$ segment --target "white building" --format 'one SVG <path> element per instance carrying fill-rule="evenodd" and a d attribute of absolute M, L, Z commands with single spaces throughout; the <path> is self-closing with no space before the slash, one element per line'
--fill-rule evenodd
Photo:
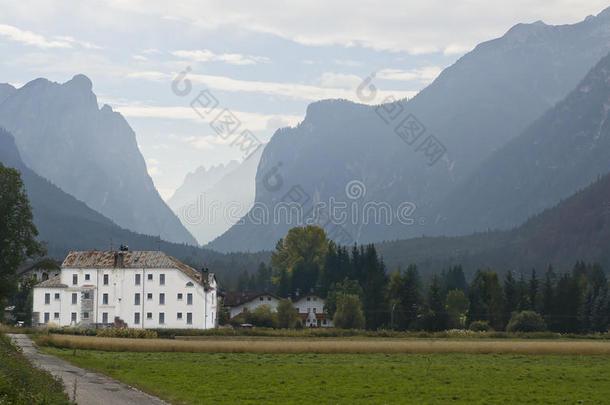
<path fill-rule="evenodd" d="M 223 307 L 229 314 L 229 319 L 233 318 L 243 313 L 251 312 L 258 307 L 265 304 L 269 306 L 272 311 L 276 311 L 281 298 L 271 293 L 260 291 L 232 291 L 225 294 L 223 301 Z M 312 294 L 297 297 L 291 301 L 297 312 L 297 317 L 301 322 L 304 327 L 333 327 L 332 321 L 324 308 L 325 303 L 324 299 Z"/>
<path fill-rule="evenodd" d="M 273 294 L 261 291 L 232 291 L 225 294 L 223 301 L 223 306 L 229 314 L 229 318 L 233 318 L 242 313 L 251 312 L 258 307 L 265 304 L 269 305 L 270 309 L 273 311 L 277 311 L 277 307 L 280 301 L 280 298 Z"/>
<path fill-rule="evenodd" d="M 311 294 L 299 297 L 296 297 L 293 301 L 293 305 L 297 311 L 297 316 L 301 321 L 304 327 L 333 327 L 333 323 L 328 314 L 324 308 L 325 303 L 324 299 L 312 294 Z"/>
<path fill-rule="evenodd" d="M 33 297 L 33 325 L 41 326 L 53 323 L 60 326 L 94 327 L 126 324 L 129 328 L 180 328 L 209 329 L 217 326 L 217 282 L 213 274 L 205 272 L 201 273 L 160 251 L 87 251 L 83 252 L 71 252 L 62 263 L 59 277 L 52 278 L 35 286 Z"/>

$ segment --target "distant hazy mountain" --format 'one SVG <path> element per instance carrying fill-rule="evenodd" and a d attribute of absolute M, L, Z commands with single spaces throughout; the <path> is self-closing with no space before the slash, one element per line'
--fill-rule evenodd
<path fill-rule="evenodd" d="M 133 250 L 155 250 L 160 249 L 196 267 L 206 266 L 223 280 L 236 278 L 239 273 L 245 270 L 253 273 L 261 261 L 268 261 L 269 253 L 241 254 L 225 255 L 206 249 L 163 241 L 156 237 L 138 234 L 121 228 L 105 217 L 60 189 L 28 168 L 22 161 L 12 136 L 0 128 L 0 162 L 6 166 L 20 170 L 33 211 L 35 223 L 40 233 L 39 238 L 47 246 L 50 256 L 62 260 L 70 250 L 89 250 L 94 249 L 103 250 L 110 249 L 111 242 L 116 250 L 120 244 L 126 244 Z"/>
<path fill-rule="evenodd" d="M 7 98 L 16 92 L 16 89 L 12 86 L 8 84 L 6 84 L 0 83 L 0 103 L 1 103 Z"/>
<path fill-rule="evenodd" d="M 234 161 L 225 166 L 213 167 L 207 171 L 201 168 L 192 174 L 188 174 L 183 185 L 168 202 L 183 224 L 195 237 L 200 244 L 206 244 L 226 231 L 244 216 L 251 208 L 254 202 L 255 194 L 255 176 L 262 152 L 265 148 L 261 147 L 246 160 L 240 164 Z M 239 251 L 239 246 L 232 250 Z M 176 201 L 182 201 L 178 206 Z"/>
<path fill-rule="evenodd" d="M 471 274 L 478 269 L 491 268 L 501 271 L 514 270 L 528 272 L 535 267 L 539 275 L 551 263 L 557 271 L 565 271 L 572 267 L 576 261 L 597 262 L 607 269 L 610 264 L 610 175 L 605 175 L 599 180 L 553 207 L 533 217 L 516 229 L 509 231 L 499 231 L 480 233 L 467 236 L 453 237 L 419 238 L 378 244 L 377 249 L 390 269 L 405 268 L 409 264 L 417 264 L 423 273 L 437 272 L 450 266 L 460 264 L 464 266 L 466 272 Z"/>
<path fill-rule="evenodd" d="M 212 166 L 208 169 L 203 166 L 198 167 L 194 172 L 190 172 L 186 175 L 182 185 L 176 189 L 172 197 L 168 199 L 167 203 L 174 212 L 184 206 L 192 203 L 204 192 L 213 186 L 223 177 L 238 167 L 239 163 L 236 161 L 230 161 L 229 163 Z"/>
<path fill-rule="evenodd" d="M 339 100 L 323 101 L 309 105 L 304 122 L 297 127 L 277 131 L 264 151 L 257 175 L 256 202 L 273 208 L 295 186 L 300 186 L 311 200 L 328 202 L 331 197 L 349 205 L 356 203 L 362 208 L 366 202 L 386 202 L 392 206 L 395 215 L 401 203 L 412 202 L 418 207 L 412 215 L 413 225 L 404 225 L 394 218 L 391 226 L 373 221 L 364 224 L 361 217 L 344 225 L 344 230 L 350 235 L 341 241 L 352 239 L 361 242 L 388 240 L 432 232 L 435 216 L 430 209 L 441 201 L 494 152 L 518 135 L 535 119 L 567 95 L 585 75 L 592 66 L 610 51 L 610 8 L 575 25 L 550 26 L 540 22 L 516 25 L 500 38 L 480 44 L 450 67 L 444 70 L 436 80 L 412 99 L 384 105 L 382 109 Z M 247 218 L 242 225 L 236 225 L 209 245 L 224 251 L 233 250 L 272 248 L 292 225 L 283 220 L 260 226 Z M 412 132 L 402 140 L 393 130 L 411 114 L 425 127 L 425 132 Z M 435 164 L 425 155 L 427 135 L 435 135 L 447 152 Z M 353 179 L 361 182 L 367 190 L 355 200 L 347 198 L 346 187 Z M 264 185 L 272 172 L 282 177 L 282 187 Z"/>
<path fill-rule="evenodd" d="M 440 215 L 446 218 L 440 232 L 457 234 L 486 229 L 506 229 L 514 226 L 571 194 L 576 190 L 589 184 L 601 175 L 610 172 L 610 122 L 609 118 L 610 104 L 610 54 L 597 64 L 568 96 L 531 125 L 524 132 L 486 160 L 476 172 L 443 203 L 439 211 Z M 575 217 L 582 214 L 574 211 Z"/>
<path fill-rule="evenodd" d="M 160 197 L 146 169 L 145 163 L 136 143 L 135 134 L 123 117 L 108 106 L 99 107 L 89 79 L 82 75 L 78 75 L 64 84 L 54 83 L 44 79 L 37 79 L 14 91 L 0 105 L 0 125 L 13 134 L 24 162 L 33 170 L 100 213 L 126 228 L 149 235 L 158 235 L 167 240 L 192 244 L 196 242 Z"/>

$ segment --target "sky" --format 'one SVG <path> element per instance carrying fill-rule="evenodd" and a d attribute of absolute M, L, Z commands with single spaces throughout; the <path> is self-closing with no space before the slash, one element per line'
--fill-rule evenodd
<path fill-rule="evenodd" d="M 124 115 L 134 130 L 149 172 L 163 198 L 168 198 L 182 183 L 186 174 L 200 166 L 208 167 L 243 157 L 241 151 L 224 136 L 218 136 L 210 125 L 214 114 L 202 118 L 190 105 L 203 92 L 218 103 L 217 111 L 229 110 L 240 123 L 240 130 L 247 129 L 262 142 L 267 142 L 278 128 L 297 125 L 303 118 L 308 104 L 322 99 L 341 98 L 372 104 L 379 103 L 388 96 L 398 98 L 413 97 L 443 70 L 480 43 L 501 36 L 517 23 L 529 23 L 541 20 L 548 24 L 573 24 L 608 7 L 607 2 L 594 0 L 548 0 L 388 1 L 267 1 L 182 1 L 178 2 L 146 1 L 0 1 L 0 83 L 9 83 L 17 87 L 39 77 L 63 83 L 79 73 L 90 77 L 100 105 L 107 104 Z M 370 96 L 364 83 L 374 85 L 378 92 Z"/>

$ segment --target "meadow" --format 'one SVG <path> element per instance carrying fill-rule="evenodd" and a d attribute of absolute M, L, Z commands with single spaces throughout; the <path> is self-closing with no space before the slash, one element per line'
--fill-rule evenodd
<path fill-rule="evenodd" d="M 197 353 L 175 352 L 123 352 L 44 347 L 46 352 L 63 358 L 77 365 L 102 372 L 175 404 L 202 404 L 206 403 L 235 404 L 286 404 L 309 403 L 332 404 L 502 404 L 508 403 L 533 404 L 606 404 L 610 395 L 610 355 L 548 355 L 439 353 L 435 354 L 377 353 L 366 354 L 328 353 Z"/>
<path fill-rule="evenodd" d="M 67 405 L 72 404 L 63 390 L 63 383 L 45 371 L 34 367 L 32 363 L 26 359 L 19 349 L 14 346 L 8 337 L 0 333 L 0 404 L 35 404 L 58 405 Z"/>

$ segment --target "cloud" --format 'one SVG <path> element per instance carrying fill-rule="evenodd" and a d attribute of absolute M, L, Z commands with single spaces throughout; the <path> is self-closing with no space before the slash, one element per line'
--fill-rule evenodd
<path fill-rule="evenodd" d="M 443 68 L 436 66 L 422 67 L 424 68 L 406 70 L 386 68 L 377 72 L 376 77 L 380 79 L 400 81 L 409 81 L 416 80 L 426 84 L 432 82 L 441 72 Z"/>
<path fill-rule="evenodd" d="M 87 49 L 103 49 L 103 47 L 97 45 L 90 42 L 78 40 L 70 36 L 56 36 L 55 39 L 69 43 L 79 45 Z"/>
<path fill-rule="evenodd" d="M 174 56 L 196 62 L 222 62 L 235 65 L 250 65 L 260 63 L 266 63 L 270 62 L 270 59 L 266 57 L 246 55 L 234 53 L 217 54 L 207 49 L 201 50 L 180 50 L 171 52 Z"/>
<path fill-rule="evenodd" d="M 223 3 L 212 0 L 185 0 L 171 10 L 172 17 L 201 31 L 228 30 L 236 32 L 253 32 L 274 35 L 306 46 L 339 46 L 348 47 L 361 46 L 380 50 L 401 51 L 417 54 L 440 52 L 452 54 L 460 49 L 471 49 L 478 43 L 501 35 L 517 22 L 532 22 L 541 19 L 550 24 L 561 24 L 579 22 L 588 14 L 596 14 L 607 6 L 607 0 L 574 1 L 570 0 L 557 0 L 551 7 L 546 0 L 515 0 L 511 2 L 480 0 L 448 3 L 443 0 L 416 1 L 394 0 L 377 1 L 373 0 L 361 0 L 355 8 L 353 1 L 341 0 L 330 2 L 323 0 L 310 0 L 306 2 L 291 2 L 290 7 L 279 7 L 272 0 L 262 0 L 255 2 L 244 0 L 235 0 L 229 9 Z M 129 2 L 112 2 L 111 6 L 124 12 L 148 15 L 160 18 L 167 16 L 167 5 L 161 0 L 133 0 Z M 460 45 L 455 45 L 455 38 L 460 38 Z"/>
<path fill-rule="evenodd" d="M 463 54 L 472 50 L 473 46 L 472 45 L 460 44 L 449 44 L 444 48 L 443 53 L 445 55 L 450 55 Z"/>
<path fill-rule="evenodd" d="M 356 75 L 331 72 L 325 72 L 316 81 L 322 86 L 326 88 L 332 88 L 349 89 L 353 90 L 357 88 L 363 79 Z"/>
<path fill-rule="evenodd" d="M 4 24 L 0 24 L 0 35 L 8 38 L 13 41 L 19 42 L 27 45 L 36 46 L 42 48 L 72 48 L 70 41 L 62 40 L 49 40 L 42 36 L 29 31 L 22 30 L 13 26 Z"/>
<path fill-rule="evenodd" d="M 222 110 L 220 107 L 217 113 L 210 114 L 204 119 L 192 108 L 188 106 L 160 106 L 146 105 L 135 102 L 112 105 L 114 110 L 119 112 L 126 117 L 143 118 L 157 118 L 181 120 L 188 120 L 200 123 L 211 123 Z M 270 122 L 280 122 L 287 126 L 293 126 L 299 123 L 303 118 L 301 115 L 279 114 L 265 114 L 231 110 L 241 123 L 239 130 L 248 129 L 252 131 L 258 131 L 270 129 Z"/>
<path fill-rule="evenodd" d="M 152 177 L 160 175 L 162 172 L 160 168 L 158 167 L 159 163 L 160 163 L 158 159 L 153 158 L 149 158 L 145 160 L 147 168 L 148 174 Z"/>
<path fill-rule="evenodd" d="M 359 102 L 356 89 L 362 80 L 353 75 L 328 74 L 317 80 L 320 83 L 332 84 L 333 80 L 336 86 L 343 87 L 325 87 L 321 85 L 313 85 L 297 83 L 291 83 L 241 80 L 224 76 L 192 74 L 187 77 L 194 83 L 202 84 L 210 88 L 230 92 L 250 92 L 310 101 L 317 101 L 323 99 L 336 99 L 341 98 Z M 155 81 L 172 81 L 175 76 L 156 71 L 131 72 L 127 77 Z M 391 95 L 397 99 L 413 97 L 418 91 L 402 90 L 378 90 L 378 99 L 371 101 L 372 105 Z"/>

